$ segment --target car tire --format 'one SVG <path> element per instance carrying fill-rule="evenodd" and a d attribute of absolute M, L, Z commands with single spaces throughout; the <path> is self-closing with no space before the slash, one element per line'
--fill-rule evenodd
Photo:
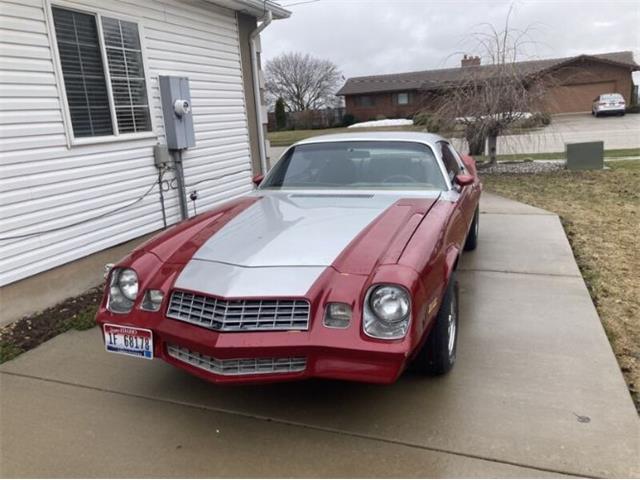
<path fill-rule="evenodd" d="M 479 233 L 479 208 L 476 208 L 472 222 L 465 242 L 464 249 L 466 251 L 470 251 L 474 250 L 477 246 L 478 237 Z"/>
<path fill-rule="evenodd" d="M 598 112 L 594 112 L 594 116 L 597 118 L 599 116 Z"/>
<path fill-rule="evenodd" d="M 458 330 L 458 284 L 455 270 L 451 275 L 442 303 L 429 336 L 414 360 L 414 370 L 420 373 L 434 376 L 448 373 L 455 363 L 456 357 Z"/>

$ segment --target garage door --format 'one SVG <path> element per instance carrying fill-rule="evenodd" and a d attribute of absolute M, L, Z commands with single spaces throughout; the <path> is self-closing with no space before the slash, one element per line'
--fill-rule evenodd
<path fill-rule="evenodd" d="M 591 112 L 592 103 L 594 98 L 601 94 L 606 93 L 617 92 L 616 81 L 610 81 L 608 82 L 599 82 L 586 84 L 552 87 L 546 95 L 546 104 L 547 110 L 551 113 Z"/>

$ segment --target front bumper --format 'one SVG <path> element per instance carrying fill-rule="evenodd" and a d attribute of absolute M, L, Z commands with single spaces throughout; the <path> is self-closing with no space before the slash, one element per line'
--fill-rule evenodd
<path fill-rule="evenodd" d="M 374 383 L 394 383 L 406 367 L 411 349 L 409 338 L 397 341 L 378 341 L 363 337 L 356 325 L 344 330 L 328 329 L 319 324 L 307 331 L 261 332 L 217 332 L 159 315 L 139 311 L 130 315 L 117 315 L 102 309 L 96 318 L 99 325 L 106 323 L 149 329 L 153 332 L 154 356 L 174 366 L 213 383 L 232 384 L 263 383 L 318 378 L 336 379 Z"/>

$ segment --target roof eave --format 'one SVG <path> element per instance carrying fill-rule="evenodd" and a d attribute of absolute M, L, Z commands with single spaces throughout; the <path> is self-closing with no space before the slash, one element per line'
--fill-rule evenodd
<path fill-rule="evenodd" d="M 420 86 L 395 86 L 382 90 L 372 90 L 344 91 L 345 87 L 342 88 L 335 93 L 336 96 L 361 95 L 386 94 L 385 93 L 416 91 L 422 90 L 422 87 Z"/>
<path fill-rule="evenodd" d="M 284 8 L 278 4 L 269 0 L 205 0 L 211 3 L 216 4 L 258 18 L 263 17 L 267 11 L 271 11 L 273 19 L 285 19 L 290 17 L 292 12 Z"/>
<path fill-rule="evenodd" d="M 632 64 L 608 59 L 593 55 L 582 54 L 551 66 L 541 70 L 543 72 L 547 72 L 559 69 L 564 67 L 570 64 L 580 60 L 588 60 L 608 64 L 622 68 L 630 69 L 628 70 L 632 71 L 636 71 L 640 70 L 640 65 L 634 63 Z"/>

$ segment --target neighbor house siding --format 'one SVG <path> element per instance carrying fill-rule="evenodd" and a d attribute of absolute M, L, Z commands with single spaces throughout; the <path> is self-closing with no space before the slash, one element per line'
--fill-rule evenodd
<path fill-rule="evenodd" d="M 251 163 L 236 16 L 234 12 L 210 5 L 170 0 L 52 1 L 54 5 L 121 17 L 138 23 L 145 56 L 153 129 L 152 135 L 134 140 L 113 139 L 107 143 L 69 146 L 65 128 L 64 106 L 57 78 L 48 14 L 49 4 L 39 0 L 0 1 L 0 120 L 0 169 L 0 238 L 16 236 L 57 228 L 61 230 L 20 239 L 0 241 L 0 285 L 4 285 L 160 229 L 163 225 L 158 188 L 138 203 L 128 206 L 146 192 L 157 178 L 152 146 L 165 141 L 157 75 L 178 75 L 190 77 L 196 146 L 183 154 L 187 191 L 198 190 L 198 212 L 251 190 Z M 165 193 L 166 211 L 170 224 L 180 219 L 176 190 Z M 119 207 L 127 207 L 117 213 L 68 228 L 64 226 L 105 214 Z M 225 178 L 204 181 L 221 175 Z"/>

